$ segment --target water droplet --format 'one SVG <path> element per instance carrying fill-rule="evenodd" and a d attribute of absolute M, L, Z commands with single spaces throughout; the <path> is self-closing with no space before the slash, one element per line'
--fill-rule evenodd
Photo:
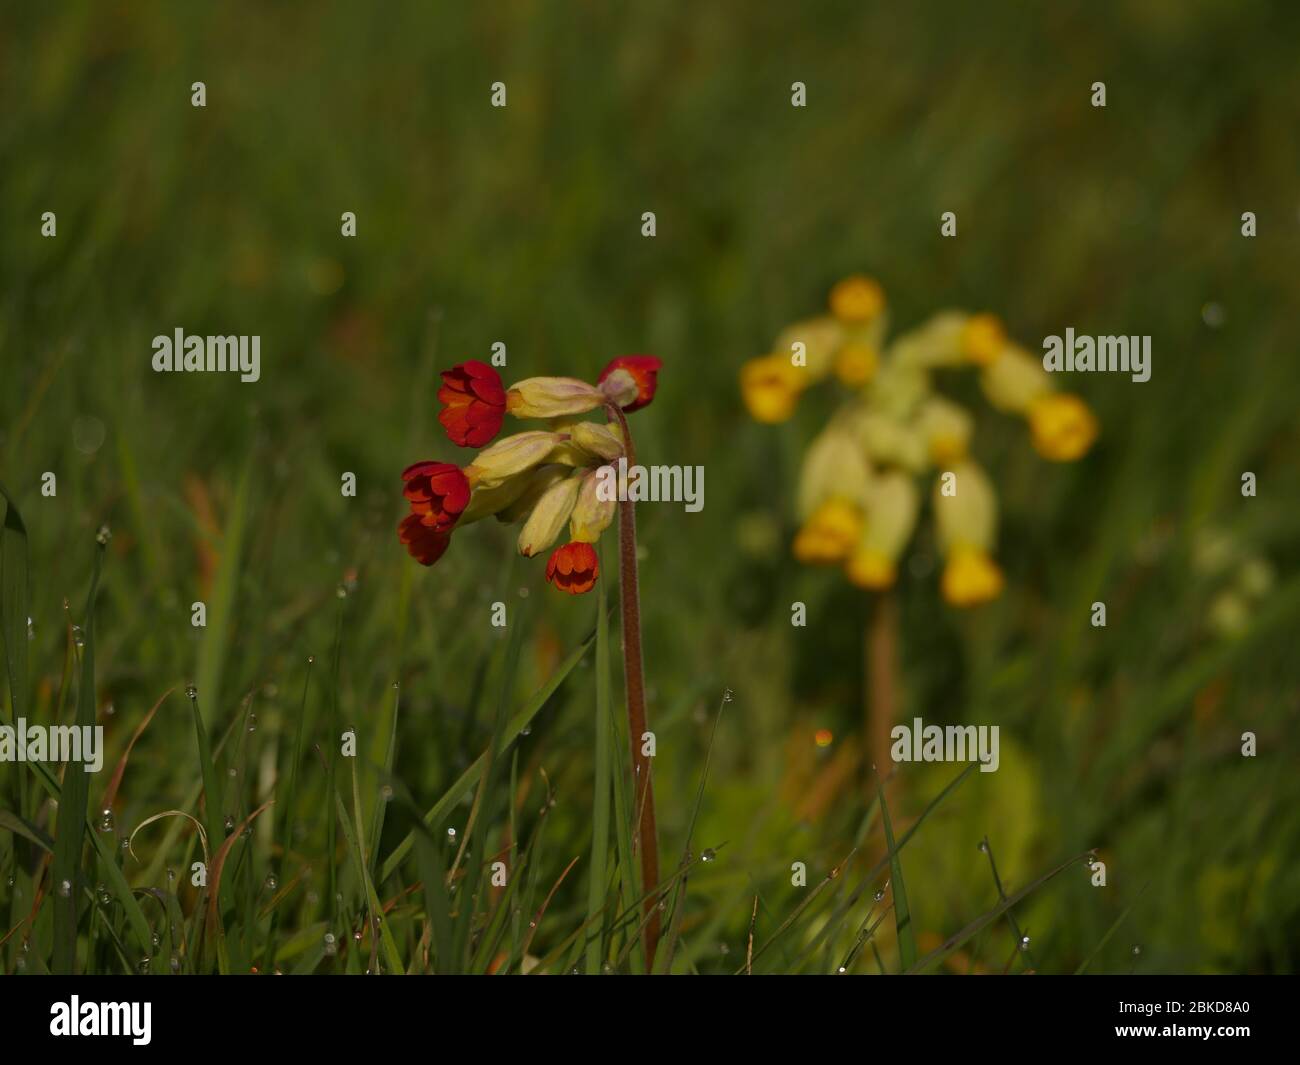
<path fill-rule="evenodd" d="M 168 868 L 166 871 L 167 878 L 169 883 L 173 883 L 176 878 L 176 873 L 174 869 Z"/>
<path fill-rule="evenodd" d="M 1019 942 L 1019 948 L 1022 952 L 1028 950 L 1030 943 L 1030 937 L 1027 935 L 1023 935 Z"/>
<path fill-rule="evenodd" d="M 988 853 L 989 849 L 988 845 L 987 840 L 981 840 L 977 848 L 983 853 Z"/>
<path fill-rule="evenodd" d="M 448 827 L 447 832 L 447 836 L 450 841 L 454 841 L 457 835 L 455 827 Z"/>
<path fill-rule="evenodd" d="M 274 892 L 278 886 L 278 879 L 274 873 L 268 873 L 265 878 L 264 884 L 266 891 Z"/>
<path fill-rule="evenodd" d="M 581 974 L 580 969 L 576 966 L 571 969 L 570 974 L 576 976 Z"/>
<path fill-rule="evenodd" d="M 614 974 L 615 971 L 612 965 L 608 962 L 603 963 L 601 971 L 603 975 L 609 975 Z"/>
<path fill-rule="evenodd" d="M 393 799 L 394 795 L 393 788 L 389 785 L 386 784 L 381 787 L 380 793 L 382 801 L 389 802 Z"/>
<path fill-rule="evenodd" d="M 701 854 L 701 862 L 706 863 L 710 863 L 716 859 L 716 852 L 710 848 L 706 848 Z"/>
<path fill-rule="evenodd" d="M 336 589 L 336 596 L 340 599 L 345 599 L 348 594 L 348 590 L 344 583 L 339 583 Z"/>
<path fill-rule="evenodd" d="M 521 730 L 520 734 L 523 736 L 529 736 L 532 730 L 531 725 L 525 725 Z"/>
<path fill-rule="evenodd" d="M 153 932 L 151 938 L 152 944 L 155 949 L 161 945 L 161 937 L 158 932 Z"/>
<path fill-rule="evenodd" d="M 324 933 L 324 947 L 326 955 L 334 956 L 337 952 L 337 945 L 335 935 L 331 932 Z"/>
<path fill-rule="evenodd" d="M 357 929 L 353 934 L 354 941 L 360 943 L 363 937 L 363 932 L 361 929 Z"/>
<path fill-rule="evenodd" d="M 224 820 L 223 824 L 224 830 L 227 834 L 233 832 L 235 825 L 234 817 L 227 815 Z"/>
<path fill-rule="evenodd" d="M 35 636 L 33 620 L 29 615 L 27 626 L 27 635 L 29 640 L 33 640 Z"/>
<path fill-rule="evenodd" d="M 130 838 L 123 834 L 119 839 L 119 847 L 121 851 L 126 852 L 130 851 Z"/>
<path fill-rule="evenodd" d="M 229 778 L 234 778 L 237 776 L 237 772 L 236 768 L 232 766 L 227 770 Z"/>
<path fill-rule="evenodd" d="M 1135 944 L 1132 948 L 1132 953 L 1135 957 L 1141 954 L 1141 947 Z"/>
<path fill-rule="evenodd" d="M 96 534 L 96 542 L 102 546 L 106 546 L 111 539 L 112 535 L 110 528 L 107 524 L 103 524 L 99 528 Z"/>
<path fill-rule="evenodd" d="M 170 955 L 169 963 L 169 967 L 172 973 L 175 974 L 179 973 L 181 969 L 181 961 L 178 953 L 174 952 Z"/>
<path fill-rule="evenodd" d="M 113 811 L 109 808 L 105 808 L 102 812 L 100 817 L 99 826 L 100 831 L 105 832 L 111 832 L 115 828 Z"/>
<path fill-rule="evenodd" d="M 149 972 L 151 958 L 147 957 L 142 957 L 137 965 L 138 971 L 141 975 L 145 975 Z"/>
<path fill-rule="evenodd" d="M 72 634 L 74 643 L 77 648 L 83 648 L 85 644 L 85 639 L 83 629 L 78 625 L 72 626 Z"/>
<path fill-rule="evenodd" d="M 307 661 L 309 665 L 314 664 L 315 659 L 314 655 L 309 655 Z"/>
<path fill-rule="evenodd" d="M 13 888 L 15 884 L 15 878 L 11 875 L 6 878 L 6 883 L 9 888 Z"/>
<path fill-rule="evenodd" d="M 59 894 L 63 897 L 70 897 L 71 893 L 71 882 L 65 878 L 59 885 Z"/>
<path fill-rule="evenodd" d="M 256 715 L 250 715 L 247 731 L 251 733 L 256 731 L 257 724 Z"/>
<path fill-rule="evenodd" d="M 197 698 L 197 688 L 191 684 L 186 687 L 185 691 L 186 697 L 192 701 Z"/>
<path fill-rule="evenodd" d="M 729 703 L 733 700 L 734 694 L 731 688 L 725 688 L 723 696 L 723 703 Z"/>
<path fill-rule="evenodd" d="M 875 902 L 879 902 L 883 900 L 885 893 L 883 888 L 876 891 L 873 897 Z"/>
<path fill-rule="evenodd" d="M 837 970 L 837 974 L 844 974 L 847 972 L 847 968 L 844 966 L 840 966 Z"/>

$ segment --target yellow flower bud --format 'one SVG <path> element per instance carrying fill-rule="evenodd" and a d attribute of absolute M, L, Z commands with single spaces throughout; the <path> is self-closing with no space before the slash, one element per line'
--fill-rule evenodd
<path fill-rule="evenodd" d="M 598 470 L 590 470 L 583 478 L 570 521 L 570 541 L 596 543 L 604 531 L 612 522 L 617 506 L 617 499 L 611 494 L 607 500 L 600 497 L 606 494 L 599 491 L 601 477 Z"/>
<path fill-rule="evenodd" d="M 603 405 L 606 399 L 596 387 L 577 379 L 564 377 L 533 377 L 517 383 L 506 392 L 506 410 L 519 418 L 550 418 L 587 412 Z"/>
<path fill-rule="evenodd" d="M 885 300 L 883 289 L 875 280 L 862 275 L 853 275 L 838 282 L 831 290 L 829 301 L 830 308 L 835 317 L 845 322 L 865 322 L 875 318 L 884 310 Z"/>
<path fill-rule="evenodd" d="M 936 464 L 941 465 L 954 463 L 966 455 L 973 428 L 973 419 L 962 407 L 938 395 L 926 399 L 921 406 L 917 419 L 917 426 L 925 439 L 930 459 Z"/>
<path fill-rule="evenodd" d="M 980 366 L 989 366 L 998 360 L 1007 345 L 1007 337 L 1001 321 L 997 316 L 990 313 L 975 314 L 965 323 L 960 338 L 961 352 L 968 361 Z"/>
<path fill-rule="evenodd" d="M 527 431 L 503 438 L 481 452 L 464 471 L 472 487 L 494 488 L 506 480 L 541 463 L 555 447 L 566 439 L 565 434 L 543 431 Z"/>
<path fill-rule="evenodd" d="M 585 473 L 576 473 L 555 482 L 542 494 L 520 532 L 518 543 L 519 553 L 525 557 L 530 557 L 550 547 L 558 536 L 573 511 Z"/>
<path fill-rule="evenodd" d="M 572 444 L 594 457 L 608 461 L 615 459 L 624 454 L 624 445 L 617 426 L 590 422 L 580 422 L 571 427 L 570 434 Z"/>
<path fill-rule="evenodd" d="M 1075 395 L 1049 393 L 1034 400 L 1029 407 L 1028 416 L 1033 444 L 1042 456 L 1053 461 L 1072 461 L 1081 457 L 1088 451 L 1098 435 L 1097 420 L 1084 401 Z"/>
<path fill-rule="evenodd" d="M 865 498 L 872 479 L 871 470 L 861 446 L 846 422 L 838 419 L 815 437 L 804 456 L 798 483 L 797 512 L 801 520 L 807 520 L 826 499 L 836 497 L 855 500 Z"/>
<path fill-rule="evenodd" d="M 879 355 L 875 348 L 863 342 L 848 342 L 841 347 L 835 357 L 834 368 L 835 374 L 845 385 L 856 388 L 865 384 L 874 377 L 879 364 Z"/>
<path fill-rule="evenodd" d="M 792 417 L 800 393 L 806 383 L 805 371 L 790 364 L 789 357 L 778 353 L 749 361 L 742 366 L 740 376 L 742 396 L 750 415 L 758 422 L 779 423 Z"/>
<path fill-rule="evenodd" d="M 1051 384 L 1040 360 L 1015 345 L 1008 345 L 997 360 L 983 369 L 980 375 L 980 384 L 991 405 L 1004 412 L 1025 414 L 1035 399 L 1050 392 Z"/>
<path fill-rule="evenodd" d="M 949 555 L 941 580 L 942 594 L 947 602 L 956 607 L 972 607 L 996 598 L 1001 594 L 1004 584 L 1003 574 L 997 565 L 985 551 L 969 546 L 963 546 L 953 550 Z"/>
<path fill-rule="evenodd" d="M 858 505 L 838 496 L 822 503 L 796 536 L 792 552 L 801 563 L 840 563 L 849 555 L 859 538 L 862 526 L 862 514 Z"/>
<path fill-rule="evenodd" d="M 997 501 L 993 487 L 986 474 L 974 461 L 968 459 L 954 465 L 950 470 L 941 472 L 934 489 L 933 502 L 939 546 L 945 554 L 959 546 L 974 547 L 986 552 L 992 549 L 996 537 L 997 521 Z"/>

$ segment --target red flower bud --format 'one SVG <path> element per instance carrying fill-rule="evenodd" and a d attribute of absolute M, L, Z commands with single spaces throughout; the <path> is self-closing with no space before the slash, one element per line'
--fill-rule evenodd
<path fill-rule="evenodd" d="M 439 532 L 450 532 L 470 500 L 470 485 L 464 472 L 453 464 L 427 461 L 410 465 L 402 474 L 405 484 L 403 495 L 410 501 L 412 514 L 417 515 L 424 524 Z"/>
<path fill-rule="evenodd" d="M 506 409 L 506 394 L 499 375 L 490 365 L 477 360 L 468 360 L 440 373 L 444 383 L 437 393 L 443 406 L 438 418 L 453 443 L 465 447 L 481 447 L 499 433 Z"/>
<path fill-rule="evenodd" d="M 438 531 L 422 522 L 419 514 L 411 514 L 402 520 L 398 528 L 400 542 L 405 545 L 409 554 L 424 566 L 430 566 L 437 562 L 449 545 L 450 533 Z"/>
<path fill-rule="evenodd" d="M 570 542 L 556 549 L 549 558 L 546 569 L 546 580 L 556 587 L 572 595 L 584 593 L 593 587 L 598 575 L 598 562 L 596 553 L 591 544 L 580 542 Z"/>
<path fill-rule="evenodd" d="M 610 361 L 599 376 L 598 381 L 605 393 L 627 412 L 635 411 L 647 405 L 653 400 L 657 386 L 657 373 L 662 365 L 662 360 L 653 355 L 630 355 L 617 357 Z M 607 379 L 618 371 L 624 372 L 606 384 Z M 628 387 L 629 379 L 636 392 L 632 395 L 632 387 Z"/>

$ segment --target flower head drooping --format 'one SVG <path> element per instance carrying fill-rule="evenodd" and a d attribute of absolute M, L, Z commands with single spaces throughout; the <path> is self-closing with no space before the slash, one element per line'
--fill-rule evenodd
<path fill-rule="evenodd" d="M 449 532 L 456 523 L 469 502 L 471 489 L 465 473 L 454 464 L 439 462 L 421 462 L 408 467 L 403 473 L 405 498 L 411 503 L 412 514 L 418 516 L 423 523 L 438 532 Z"/>
<path fill-rule="evenodd" d="M 629 355 L 613 358 L 600 373 L 598 380 L 602 392 L 617 403 L 627 414 L 647 406 L 653 399 L 657 388 L 657 374 L 662 366 L 662 360 L 655 356 L 647 355 Z"/>
<path fill-rule="evenodd" d="M 572 595 L 584 593 L 593 588 L 598 575 L 598 561 L 596 552 L 590 543 L 574 541 L 559 547 L 551 555 L 546 566 L 546 580 L 554 586 Z"/>
<path fill-rule="evenodd" d="M 497 371 L 489 365 L 477 360 L 468 360 L 440 373 L 444 384 L 438 391 L 438 398 L 443 406 L 438 418 L 452 442 L 464 447 L 480 447 L 494 438 L 499 431 L 506 411 L 506 394 Z"/>
<path fill-rule="evenodd" d="M 739 388 L 749 413 L 757 422 L 776 423 L 790 419 L 804 390 L 836 378 L 849 392 L 805 454 L 798 489 L 799 529 L 793 540 L 794 557 L 804 563 L 842 565 L 846 578 L 860 587 L 878 591 L 896 582 L 899 559 L 913 533 L 920 510 L 916 477 L 938 471 L 934 508 L 945 565 L 940 589 L 948 603 L 965 608 L 1000 595 L 1005 580 L 994 559 L 998 503 L 990 480 L 970 458 L 974 423 L 969 411 L 935 391 L 935 370 L 976 369 L 982 391 L 993 408 L 1026 420 L 1034 448 L 1049 461 L 1074 461 L 1086 454 L 1097 437 L 1097 420 L 1080 397 L 1058 393 L 1039 360 L 1012 341 L 996 314 L 943 311 L 887 344 L 888 313 L 884 291 L 875 280 L 856 274 L 837 283 L 830 293 L 828 314 L 794 323 L 780 332 L 770 352 L 742 365 Z M 951 491 L 941 490 L 944 475 L 951 479 Z"/>
<path fill-rule="evenodd" d="M 596 385 L 571 377 L 531 377 L 505 389 L 495 368 L 471 359 L 442 372 L 440 421 L 455 444 L 484 448 L 467 466 L 430 461 L 413 464 L 403 472 L 404 495 L 411 509 L 398 528 L 399 540 L 420 564 L 431 566 L 446 552 L 453 529 L 491 516 L 507 524 L 522 523 L 517 547 L 528 558 L 548 549 L 568 524 L 571 541 L 553 553 L 547 565 L 547 581 L 572 595 L 593 587 L 598 569 L 593 545 L 610 525 L 618 507 L 615 498 L 604 499 L 597 490 L 600 470 L 609 473 L 609 464 L 629 453 L 622 423 L 585 420 L 582 416 L 615 405 L 624 413 L 646 406 L 654 399 L 661 360 L 651 355 L 630 355 L 610 360 Z M 514 433 L 486 446 L 497 436 L 505 415 L 548 420 L 549 428 Z"/>

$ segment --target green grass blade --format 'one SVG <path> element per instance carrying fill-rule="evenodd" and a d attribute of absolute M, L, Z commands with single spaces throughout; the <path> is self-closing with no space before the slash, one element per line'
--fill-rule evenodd
<path fill-rule="evenodd" d="M 54 933 L 52 971 L 66 975 L 75 971 L 77 924 L 83 885 L 81 866 L 89 788 L 89 779 L 82 766 L 69 762 L 60 797 L 54 859 L 52 865 Z M 75 724 L 80 729 L 94 726 L 96 714 L 94 660 L 95 633 L 94 614 L 104 553 L 107 539 L 98 543 L 83 625 L 84 637 Z"/>
<path fill-rule="evenodd" d="M 891 876 L 896 930 L 900 955 L 900 964 L 902 971 L 907 972 L 916 960 L 915 930 L 912 923 L 898 850 L 896 846 L 888 807 L 881 781 L 877 776 L 877 785 L 880 809 L 886 844 L 890 854 Z"/>
<path fill-rule="evenodd" d="M 1146 889 L 1149 884 L 1143 884 L 1131 903 L 1125 907 L 1094 948 L 1075 970 L 1074 975 L 1082 975 L 1090 964 L 1096 958 L 1128 916 Z"/>
<path fill-rule="evenodd" d="M 605 581 L 598 581 L 595 654 L 596 692 L 594 772 L 592 818 L 592 855 L 589 876 L 587 913 L 589 921 L 603 910 L 608 889 L 607 870 L 612 774 L 611 755 L 612 739 L 608 723 L 611 711 L 611 678 Z M 589 975 L 599 974 L 604 954 L 603 929 L 595 925 L 586 945 L 586 970 Z"/>

